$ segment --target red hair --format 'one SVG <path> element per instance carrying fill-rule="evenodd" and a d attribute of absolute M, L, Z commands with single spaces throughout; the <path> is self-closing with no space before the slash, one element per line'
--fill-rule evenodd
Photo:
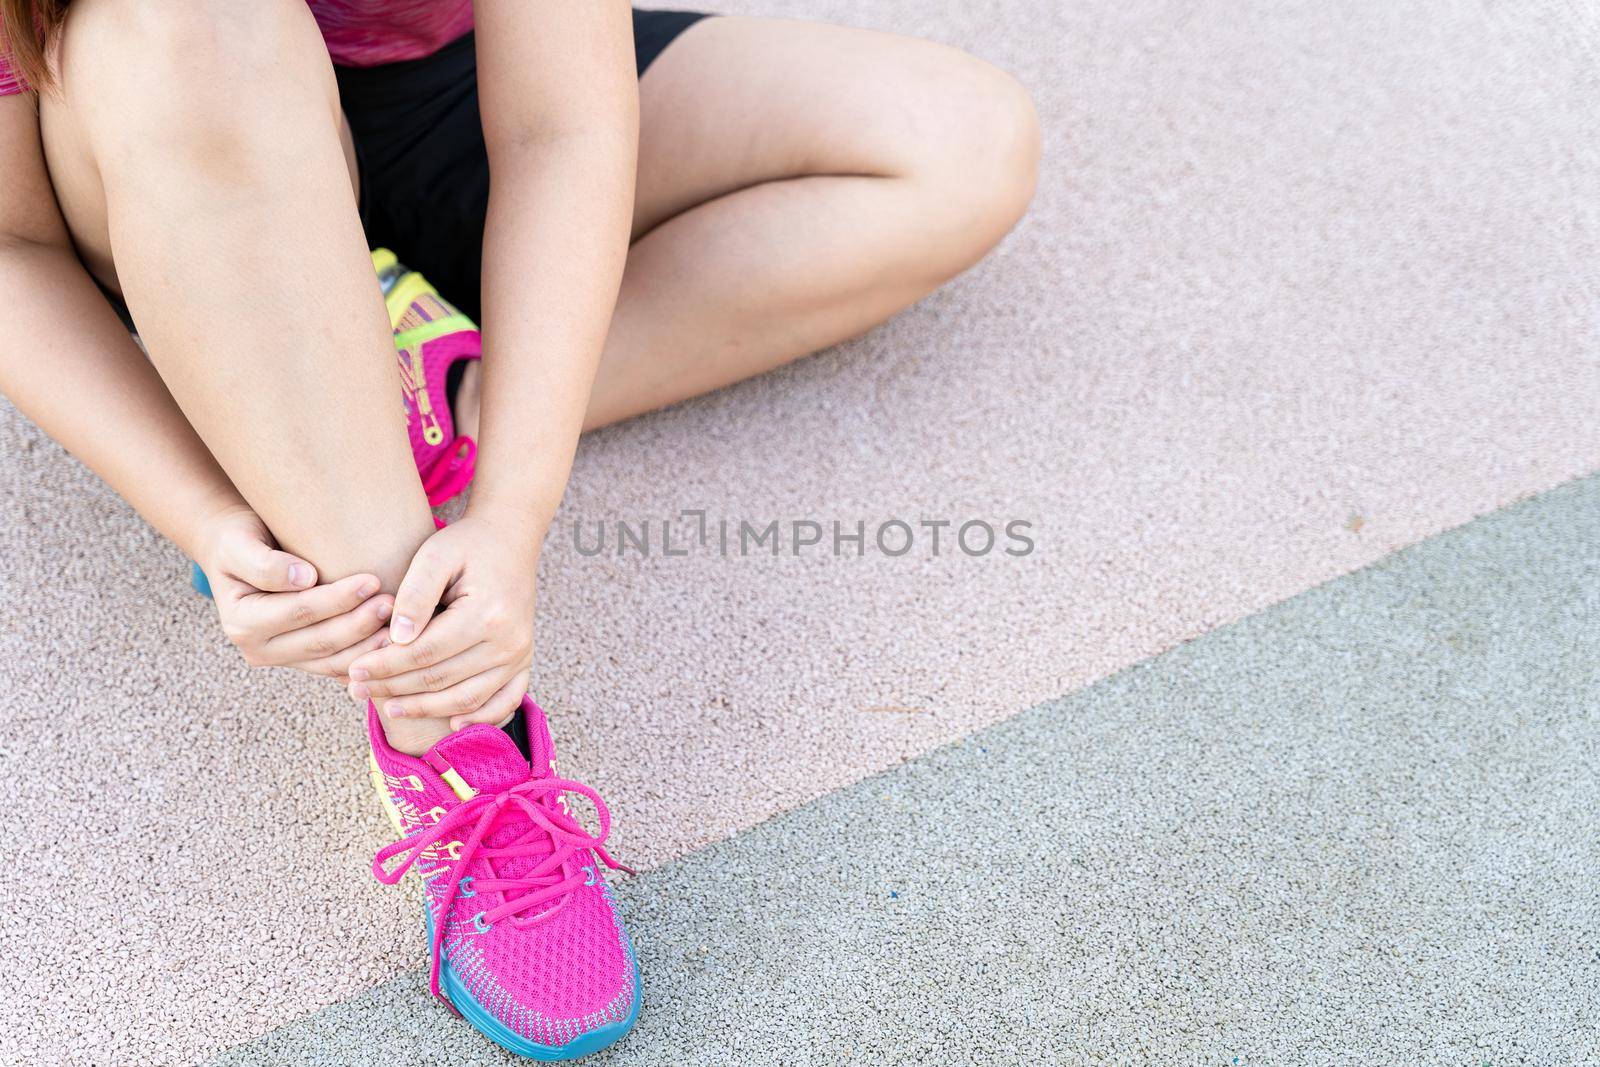
<path fill-rule="evenodd" d="M 66 12 L 68 0 L 0 0 L 0 41 L 14 73 L 24 79 L 31 88 L 38 89 L 49 87 L 53 81 L 46 58 L 46 48 L 51 37 L 58 31 Z"/>

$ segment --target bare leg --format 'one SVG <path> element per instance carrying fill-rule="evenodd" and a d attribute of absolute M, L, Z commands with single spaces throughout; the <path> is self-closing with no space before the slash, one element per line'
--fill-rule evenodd
<path fill-rule="evenodd" d="M 587 428 L 601 426 L 730 384 L 861 333 L 891 316 L 980 259 L 1020 218 L 1032 195 L 1038 152 L 1038 122 L 1023 88 L 1001 71 L 952 48 L 908 38 L 816 23 L 717 17 L 693 26 L 654 63 L 641 81 L 641 141 L 633 247 L 590 404 Z M 464 431 L 475 430 L 475 380 L 466 381 L 457 405 Z"/>
<path fill-rule="evenodd" d="M 287 549 L 309 559 L 328 581 L 358 571 L 375 573 L 392 592 L 418 546 L 434 530 L 411 456 L 396 388 L 392 340 L 353 200 L 332 70 L 309 10 L 295 0 L 167 6 L 88 0 L 73 6 L 64 37 L 62 98 L 44 98 L 42 119 L 53 180 L 80 253 L 102 280 L 121 288 L 166 387 L 235 485 Z M 440 719 L 390 725 L 392 742 L 416 752 L 448 730 Z"/>

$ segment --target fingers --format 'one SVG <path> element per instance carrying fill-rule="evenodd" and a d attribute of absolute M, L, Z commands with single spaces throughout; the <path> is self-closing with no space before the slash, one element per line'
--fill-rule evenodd
<path fill-rule="evenodd" d="M 429 540 L 420 547 L 411 563 L 396 595 L 393 620 L 390 627 L 391 638 L 395 644 L 404 645 L 412 641 L 430 620 L 445 591 L 458 574 L 458 567 L 448 554 L 436 547 L 437 542 Z"/>
<path fill-rule="evenodd" d="M 531 672 L 524 669 L 476 711 L 466 715 L 455 716 L 451 720 L 451 731 L 457 731 L 474 723 L 497 725 L 503 722 L 519 707 L 528 687 Z"/>
<path fill-rule="evenodd" d="M 282 633 L 267 642 L 263 650 L 267 657 L 277 662 L 297 665 L 335 656 L 363 642 L 383 628 L 391 613 L 392 601 L 388 596 L 371 596 L 354 607 L 312 624 Z M 352 655 L 343 661 L 345 667 L 357 657 Z"/>
<path fill-rule="evenodd" d="M 348 673 L 350 663 L 363 654 L 384 646 L 390 641 L 386 629 L 381 629 L 366 639 L 329 657 L 297 665 L 300 669 L 313 674 L 335 678 L 343 685 L 348 685 Z"/>
<path fill-rule="evenodd" d="M 286 592 L 311 588 L 317 581 L 317 570 L 308 562 L 273 547 L 268 542 L 252 539 L 236 539 L 229 542 L 224 551 L 223 565 L 234 578 L 265 592 Z"/>
<path fill-rule="evenodd" d="M 487 642 L 478 642 L 460 653 L 429 666 L 384 677 L 370 677 L 350 682 L 349 694 L 356 703 L 363 704 L 370 699 L 382 706 L 385 698 L 415 693 L 440 691 L 476 675 L 505 665 L 505 657 Z M 404 651 L 417 647 L 415 643 Z"/>
<path fill-rule="evenodd" d="M 355 575 L 330 584 L 299 592 L 260 594 L 240 599 L 238 623 L 261 635 L 265 642 L 337 617 L 360 607 L 378 592 L 380 581 L 373 575 Z"/>
<path fill-rule="evenodd" d="M 452 608 L 432 619 L 422 636 L 407 644 L 390 643 L 388 647 L 366 655 L 351 664 L 350 676 L 354 682 L 368 682 L 375 679 L 390 678 L 432 667 L 464 652 L 482 641 L 481 627 L 474 623 L 466 612 Z M 391 642 L 395 640 L 394 631 L 400 608 L 398 597 L 390 627 Z"/>
<path fill-rule="evenodd" d="M 481 710 L 493 700 L 499 697 L 504 686 L 522 672 L 514 665 L 480 674 L 437 692 L 407 694 L 403 698 L 387 701 L 382 712 L 387 717 L 399 719 L 466 717 Z"/>

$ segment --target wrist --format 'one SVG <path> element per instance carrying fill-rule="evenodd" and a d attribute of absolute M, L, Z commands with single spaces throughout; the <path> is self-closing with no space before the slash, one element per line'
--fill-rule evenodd
<path fill-rule="evenodd" d="M 211 565 L 218 545 L 218 533 L 227 526 L 228 522 L 243 513 L 254 517 L 254 512 L 239 494 L 230 488 L 226 491 L 219 491 L 201 499 L 187 512 L 194 518 L 175 540 L 180 548 L 204 569 Z"/>
<path fill-rule="evenodd" d="M 526 548 L 537 558 L 554 518 L 554 510 L 539 506 L 538 502 L 486 493 L 475 485 L 462 518 L 469 518 L 490 528 L 503 537 L 507 544 Z"/>
<path fill-rule="evenodd" d="M 526 486 L 503 487 L 481 478 L 475 482 L 464 514 L 494 526 L 505 528 L 508 532 L 515 531 L 518 537 L 531 537 L 541 543 L 554 518 L 554 514 L 559 503 L 559 496 L 552 502 L 538 494 L 529 492 Z"/>

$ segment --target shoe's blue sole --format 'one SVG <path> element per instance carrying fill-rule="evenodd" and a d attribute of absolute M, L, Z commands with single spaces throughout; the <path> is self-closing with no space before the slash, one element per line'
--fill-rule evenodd
<path fill-rule="evenodd" d="M 542 1062 L 572 1061 L 600 1051 L 612 1045 L 628 1033 L 636 1023 L 642 1002 L 642 979 L 637 960 L 630 945 L 626 947 L 633 970 L 635 994 L 631 1011 L 624 1019 L 598 1027 L 563 1045 L 554 1046 L 537 1043 L 514 1032 L 486 1011 L 459 980 L 447 964 L 441 968 L 441 986 L 453 1006 L 469 1024 L 505 1050 L 520 1056 Z M 425 927 L 430 943 L 432 938 L 432 920 L 424 906 Z"/>
<path fill-rule="evenodd" d="M 448 967 L 442 970 L 441 983 L 452 1003 L 467 1021 L 496 1044 L 514 1054 L 538 1061 L 570 1061 L 601 1051 L 618 1041 L 631 1030 L 637 1019 L 642 998 L 638 964 L 634 959 L 633 966 L 636 992 L 632 1009 L 624 1019 L 598 1027 L 561 1046 L 538 1044 L 515 1033 L 488 1014 L 473 998 Z"/>
<path fill-rule="evenodd" d="M 213 594 L 206 575 L 197 563 L 191 563 L 191 572 L 190 583 L 195 591 L 208 598 L 212 598 Z"/>

